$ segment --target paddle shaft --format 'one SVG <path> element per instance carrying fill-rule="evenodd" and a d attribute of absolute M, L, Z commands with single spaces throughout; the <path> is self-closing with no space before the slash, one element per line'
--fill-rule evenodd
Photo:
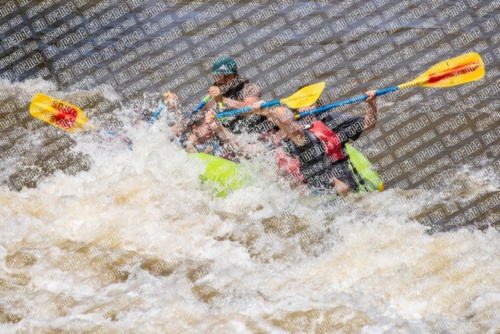
<path fill-rule="evenodd" d="M 161 113 L 165 107 L 168 107 L 166 103 L 162 101 L 160 106 L 155 112 L 151 118 L 148 122 L 149 125 L 152 125 L 159 117 Z M 195 108 L 186 118 L 190 118 L 193 114 L 202 109 L 205 104 L 210 100 L 210 96 L 208 94 Z"/>
<path fill-rule="evenodd" d="M 226 116 L 233 116 L 238 114 L 247 113 L 253 110 L 251 106 L 247 106 L 247 107 L 241 109 L 233 110 L 221 113 L 215 115 L 215 118 L 218 118 Z M 275 101 L 266 102 L 261 105 L 261 109 L 281 104 L 281 100 L 273 100 Z"/>
<path fill-rule="evenodd" d="M 162 100 L 160 107 L 156 110 L 151 118 L 148 122 L 149 125 L 151 125 L 158 119 L 160 115 L 163 110 L 167 105 Z"/>
<path fill-rule="evenodd" d="M 192 115 L 202 109 L 205 105 L 210 99 L 211 98 L 210 95 L 207 95 L 196 107 L 187 117 L 187 118 L 191 118 Z"/>
<path fill-rule="evenodd" d="M 321 107 L 312 111 L 306 112 L 296 115 L 296 119 L 299 119 L 309 115 L 323 112 L 331 109 L 337 107 L 344 105 L 353 103 L 364 100 L 369 96 L 365 94 L 346 100 L 342 101 L 336 103 Z M 214 115 L 217 118 L 227 116 L 231 116 L 252 111 L 252 107 L 250 106 L 244 108 L 230 111 Z M 391 92 L 398 90 L 402 85 L 391 87 L 377 91 L 376 96 L 382 95 Z M 281 100 L 276 100 L 268 102 L 261 105 L 261 109 L 281 104 Z M 406 86 L 410 84 L 410 83 L 404 85 Z"/>
<path fill-rule="evenodd" d="M 369 97 L 365 94 L 363 94 L 358 96 L 342 101 L 321 107 L 311 111 L 301 113 L 295 116 L 296 119 L 298 119 L 311 115 L 327 111 L 331 109 L 345 105 L 350 104 L 364 100 L 365 100 Z M 401 86 L 394 86 L 387 88 L 383 89 L 376 92 L 376 96 L 378 96 L 398 90 Z"/>
<path fill-rule="evenodd" d="M 291 108 L 298 108 L 310 105 L 314 103 L 319 97 L 323 91 L 326 83 L 323 81 L 306 86 L 301 88 L 290 96 L 288 97 L 277 100 L 275 100 L 261 104 L 260 109 L 270 107 L 281 104 L 285 104 Z M 243 113 L 251 112 L 253 108 L 250 106 L 237 110 L 233 110 L 215 115 L 217 118 L 236 115 Z"/>
<path fill-rule="evenodd" d="M 430 83 L 438 82 L 442 80 L 471 72 L 482 66 L 479 62 L 472 63 L 438 72 L 432 74 L 427 77 L 420 77 L 412 81 L 396 86 L 383 89 L 376 92 L 376 96 L 378 96 L 405 88 L 424 85 Z M 328 105 L 319 108 L 311 111 L 302 113 L 295 116 L 297 120 L 306 116 L 327 111 L 334 108 L 360 101 L 365 100 L 368 96 L 364 94 L 353 98 Z"/>

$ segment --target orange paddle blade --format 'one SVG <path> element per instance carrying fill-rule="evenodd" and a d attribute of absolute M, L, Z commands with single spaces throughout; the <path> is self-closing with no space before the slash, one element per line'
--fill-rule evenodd
<path fill-rule="evenodd" d="M 77 107 L 65 102 L 37 92 L 32 101 L 30 107 L 30 112 L 32 116 L 40 119 L 63 130 L 71 132 L 93 129 L 93 127 L 86 123 L 88 122 L 88 118 L 82 110 Z"/>

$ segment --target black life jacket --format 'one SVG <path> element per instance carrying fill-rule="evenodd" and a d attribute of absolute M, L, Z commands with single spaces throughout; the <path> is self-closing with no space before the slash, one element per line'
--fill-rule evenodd
<path fill-rule="evenodd" d="M 239 134 L 245 131 L 252 133 L 258 133 L 262 132 L 261 126 L 267 119 L 264 115 L 254 114 L 249 116 L 243 116 L 239 115 L 231 116 L 222 121 L 224 125 L 231 133 Z M 244 101 L 243 90 L 246 85 L 250 83 L 249 79 L 245 79 L 235 87 L 222 94 L 222 96 L 238 101 Z"/>
<path fill-rule="evenodd" d="M 322 121 L 314 121 L 309 129 L 305 130 L 313 135 L 308 138 L 313 141 L 313 150 L 307 153 L 305 152 L 299 153 L 295 145 L 288 145 L 285 150 L 282 146 L 278 146 L 275 151 L 275 157 L 280 167 L 296 177 L 296 179 L 306 182 L 309 178 L 331 166 L 334 162 L 344 160 L 346 157 L 342 149 L 341 141 L 337 134 L 326 126 Z"/>
<path fill-rule="evenodd" d="M 231 89 L 227 89 L 224 93 L 224 86 L 220 87 L 222 95 L 224 97 L 239 101 L 243 101 L 244 99 L 242 95 L 243 87 L 244 89 L 245 85 L 250 83 L 248 79 L 243 79 L 238 76 L 234 79 L 238 79 L 242 80 L 237 86 Z M 214 85 L 216 85 L 215 82 Z"/>

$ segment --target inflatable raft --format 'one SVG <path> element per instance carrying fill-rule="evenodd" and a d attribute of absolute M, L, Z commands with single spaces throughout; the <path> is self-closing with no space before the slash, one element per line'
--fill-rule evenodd
<path fill-rule="evenodd" d="M 205 172 L 199 176 L 203 184 L 213 193 L 218 197 L 225 197 L 229 192 L 243 188 L 249 183 L 249 176 L 242 170 L 241 166 L 231 161 L 218 157 L 203 153 L 194 153 L 189 155 L 207 163 Z M 371 163 L 364 155 L 349 144 L 345 144 L 346 151 L 350 158 L 351 164 L 350 168 L 356 179 L 359 185 L 359 192 L 384 191 L 384 184 L 378 173 L 371 168 Z"/>
<path fill-rule="evenodd" d="M 248 184 L 249 178 L 242 170 L 241 166 L 231 161 L 204 153 L 193 153 L 188 156 L 194 157 L 207 163 L 207 165 L 204 173 L 199 176 L 203 184 L 213 193 L 218 197 L 225 197 L 229 192 L 243 188 Z"/>

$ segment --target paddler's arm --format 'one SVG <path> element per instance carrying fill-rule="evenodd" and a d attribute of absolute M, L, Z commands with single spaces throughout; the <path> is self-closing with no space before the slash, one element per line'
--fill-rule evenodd
<path fill-rule="evenodd" d="M 164 92 L 164 105 L 168 106 L 173 113 L 174 119 L 175 124 L 171 126 L 171 128 L 175 136 L 179 137 L 190 130 L 188 126 L 188 120 L 184 116 L 180 108 L 180 100 L 178 96 L 174 93 L 170 91 Z"/>
<path fill-rule="evenodd" d="M 237 147 L 239 146 L 236 139 L 236 136 L 229 131 L 224 127 L 222 126 L 218 126 L 214 131 L 215 134 L 225 143 L 229 144 L 233 147 Z"/>
<path fill-rule="evenodd" d="M 236 136 L 226 129 L 218 120 L 214 119 L 215 111 L 211 110 L 205 114 L 205 123 L 209 128 L 215 134 L 225 143 L 227 143 L 234 147 L 239 147 L 236 140 Z"/>
<path fill-rule="evenodd" d="M 286 117 L 286 113 L 283 107 L 280 106 L 275 108 L 270 108 L 259 111 L 258 113 L 265 115 L 267 118 L 272 119 L 281 130 L 293 141 L 295 145 L 300 146 L 304 146 L 308 141 L 308 139 L 298 123 L 292 118 Z"/>
<path fill-rule="evenodd" d="M 185 150 L 189 153 L 196 153 L 197 151 L 196 147 L 197 143 L 197 138 L 195 134 L 193 133 L 192 133 L 188 136 L 188 140 L 184 142 L 185 146 Z"/>
<path fill-rule="evenodd" d="M 369 107 L 365 117 L 365 125 L 363 131 L 365 131 L 374 128 L 376 124 L 377 120 L 377 107 L 375 102 L 376 96 L 376 90 L 372 90 L 365 93 L 369 97 L 365 100 L 368 104 L 368 108 Z"/>
<path fill-rule="evenodd" d="M 259 101 L 259 97 L 251 96 L 242 101 L 239 101 L 231 99 L 224 97 L 222 97 L 222 103 L 230 109 L 241 109 L 251 105 L 256 102 Z M 250 112 L 246 113 L 243 113 L 238 115 L 247 116 L 253 114 Z"/>
<path fill-rule="evenodd" d="M 189 121 L 188 119 L 183 119 L 185 118 L 181 119 L 180 118 L 179 123 L 177 129 L 177 136 L 179 136 L 184 133 L 188 132 L 190 130 L 188 125 Z"/>
<path fill-rule="evenodd" d="M 374 128 L 377 120 L 377 108 L 375 102 L 376 91 L 368 91 L 364 93 L 368 96 L 366 100 L 368 103 L 368 109 L 365 116 L 354 116 L 337 112 L 331 112 L 326 117 L 322 118 L 322 122 L 329 128 L 338 135 L 342 143 L 348 142 L 349 140 L 356 141 L 364 131 Z"/>
<path fill-rule="evenodd" d="M 249 88 L 246 93 L 242 93 L 245 97 L 243 101 L 239 101 L 228 98 L 222 96 L 220 88 L 216 86 L 211 86 L 208 91 L 209 95 L 211 95 L 214 100 L 220 102 L 227 107 L 232 110 L 241 109 L 251 105 L 256 102 L 260 100 L 259 92 L 253 92 L 249 93 Z M 247 113 L 243 113 L 238 115 L 244 116 L 248 116 L 252 114 L 252 111 Z"/>

